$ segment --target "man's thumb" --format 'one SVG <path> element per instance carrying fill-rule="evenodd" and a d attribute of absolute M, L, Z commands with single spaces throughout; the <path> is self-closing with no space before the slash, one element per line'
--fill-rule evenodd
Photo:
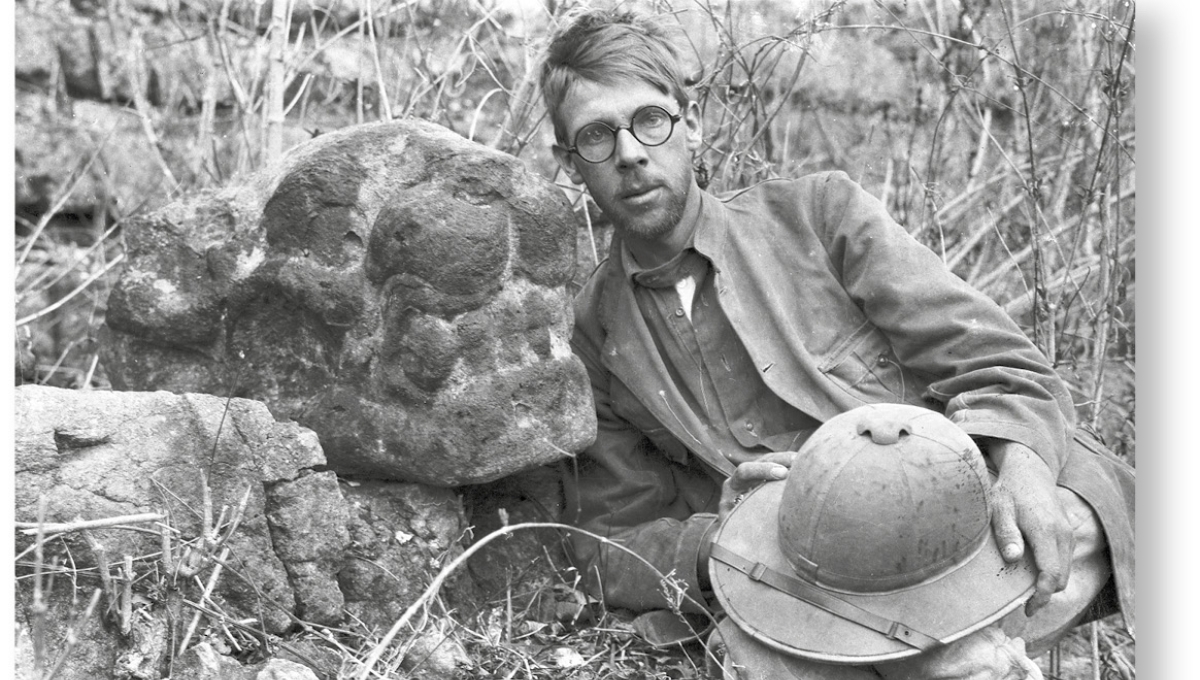
<path fill-rule="evenodd" d="M 1024 552 L 1024 545 L 1020 531 L 1016 521 L 1016 514 L 1014 505 L 1010 496 L 995 486 L 991 497 L 992 505 L 992 528 L 1003 558 L 1010 563 L 1021 558 Z"/>

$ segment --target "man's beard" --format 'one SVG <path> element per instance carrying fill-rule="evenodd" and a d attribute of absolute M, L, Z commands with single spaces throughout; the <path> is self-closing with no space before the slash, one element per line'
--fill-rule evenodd
<path fill-rule="evenodd" d="M 686 177 L 682 177 L 679 186 L 684 188 L 682 193 L 673 190 L 670 184 L 664 186 L 667 195 L 662 203 L 647 213 L 637 214 L 627 217 L 614 211 L 610 218 L 614 226 L 619 232 L 645 240 L 656 240 L 671 233 L 683 217 L 687 203 L 688 193 L 691 189 L 691 179 L 690 174 Z"/>
<path fill-rule="evenodd" d="M 683 215 L 686 197 L 672 194 L 668 202 L 659 209 L 647 215 L 638 215 L 630 219 L 624 219 L 620 216 L 614 216 L 613 222 L 614 226 L 618 231 L 646 240 L 653 240 L 669 235 L 679 222 Z"/>

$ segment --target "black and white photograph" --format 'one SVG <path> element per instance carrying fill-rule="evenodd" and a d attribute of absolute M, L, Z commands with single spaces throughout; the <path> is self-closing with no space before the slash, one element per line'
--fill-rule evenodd
<path fill-rule="evenodd" d="M 1138 149 L 1138 123 L 1159 147 L 1175 139 L 1146 113 L 1187 117 L 1183 102 L 1138 96 L 1138 4 L 1132 0 L 14 0 L 11 7 L 15 244 L 12 259 L 15 387 L 11 393 L 12 671 L 18 680 L 1136 680 L 1138 613 L 1147 568 L 1188 574 L 1184 556 L 1137 565 L 1137 436 L 1150 430 L 1151 499 L 1189 445 L 1159 423 L 1191 427 L 1150 394 L 1150 427 L 1138 428 L 1138 300 L 1153 300 L 1141 336 L 1190 349 L 1187 332 L 1160 330 L 1159 319 L 1195 308 L 1156 294 L 1168 275 L 1157 252 L 1142 260 L 1154 295 L 1137 295 L 1138 216 L 1160 249 L 1193 252 L 1163 236 L 1190 230 L 1191 216 L 1136 194 L 1138 162 L 1172 149 Z M 1154 56 L 1143 69 L 1155 89 L 1195 80 L 1194 69 Z M 1152 194 L 1194 204 L 1191 174 L 1164 189 L 1152 167 Z M 1187 656 L 1187 630 L 1175 624 L 1151 647 Z M 1154 547 L 1196 532 L 1162 524 L 1154 513 Z M 1163 17 L 1159 10 L 1149 44 L 1165 52 Z M 1153 370 L 1173 364 L 1143 341 Z"/>

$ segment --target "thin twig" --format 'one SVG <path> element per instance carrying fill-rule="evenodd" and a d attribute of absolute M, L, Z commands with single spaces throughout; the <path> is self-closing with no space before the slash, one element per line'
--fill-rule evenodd
<path fill-rule="evenodd" d="M 99 352 L 93 355 L 89 367 L 80 385 L 80 389 L 85 391 L 93 389 L 91 383 L 98 365 L 99 357 Z"/>
<path fill-rule="evenodd" d="M 107 548 L 95 538 L 89 530 L 83 530 L 82 535 L 93 553 L 97 566 L 97 571 L 106 601 L 106 616 L 112 612 L 117 611 L 119 603 L 119 599 L 110 569 Z"/>
<path fill-rule="evenodd" d="M 120 611 L 121 627 L 122 634 L 128 636 L 132 631 L 133 615 L 132 611 L 133 595 L 133 584 L 135 580 L 135 574 L 133 566 L 133 559 L 131 555 L 124 555 L 123 586 Z"/>
<path fill-rule="evenodd" d="M 282 142 L 284 119 L 285 56 L 288 40 L 288 28 L 292 5 L 292 0 L 272 0 L 272 13 L 269 29 L 270 43 L 267 80 L 266 125 L 266 145 L 264 162 L 269 163 L 280 157 L 282 150 Z"/>
<path fill-rule="evenodd" d="M 1112 87 L 1113 95 L 1110 100 L 1111 104 L 1107 109 L 1107 114 L 1103 128 L 1104 132 L 1100 149 L 1096 155 L 1096 165 L 1092 175 L 1087 193 L 1090 197 L 1095 190 L 1097 178 L 1100 173 L 1100 168 L 1103 161 L 1105 148 L 1110 138 L 1109 130 L 1115 119 L 1119 118 L 1120 106 L 1119 94 L 1121 81 L 1121 69 L 1125 65 L 1132 40 L 1132 35 L 1136 14 L 1136 5 L 1134 5 L 1126 30 L 1126 36 L 1123 42 L 1121 53 L 1118 60 L 1118 67 L 1114 70 Z"/>
<path fill-rule="evenodd" d="M 224 534 L 219 537 L 216 543 L 216 547 L 221 547 L 231 538 L 244 518 L 248 505 L 253 487 L 248 484 L 226 527 Z"/>
<path fill-rule="evenodd" d="M 90 520 L 82 520 L 74 522 L 64 523 L 14 522 L 15 527 L 23 534 L 27 535 L 40 534 L 57 534 L 99 528 L 111 527 L 148 522 L 156 522 L 164 519 L 164 515 L 157 513 L 142 513 L 137 514 Z"/>
<path fill-rule="evenodd" d="M 380 104 L 382 108 L 382 120 L 389 121 L 393 119 L 391 106 L 387 91 L 387 80 L 384 75 L 379 57 L 379 46 L 374 27 L 375 19 L 373 9 L 372 0 L 367 0 L 367 20 L 366 24 L 376 78 L 376 83 Z"/>
<path fill-rule="evenodd" d="M 159 523 L 160 533 L 160 563 L 163 573 L 169 577 L 173 578 L 175 574 L 175 570 L 172 543 L 172 535 L 175 530 L 166 523 Z"/>
<path fill-rule="evenodd" d="M 584 216 L 589 239 L 589 243 L 593 260 L 593 266 L 599 267 L 599 259 L 595 233 L 591 217 L 586 194 L 581 194 L 582 211 Z"/>
<path fill-rule="evenodd" d="M 480 117 L 487 102 L 494 94 L 505 92 L 502 88 L 493 88 L 487 92 L 481 97 L 479 102 L 476 106 L 466 137 L 468 140 L 475 141 L 476 130 Z M 503 127 L 500 131 L 503 132 Z"/>
<path fill-rule="evenodd" d="M 1099 293 L 1103 302 L 1095 316 L 1095 345 L 1093 353 L 1096 363 L 1093 388 L 1090 424 L 1093 431 L 1099 431 L 1103 395 L 1109 332 L 1112 318 L 1111 309 L 1114 297 L 1111 261 L 1117 257 L 1120 247 L 1114 243 L 1110 213 L 1110 205 L 1107 196 L 1110 190 L 1101 193 L 1098 207 L 1100 228 L 1099 258 L 1100 272 Z"/>
<path fill-rule="evenodd" d="M 39 670 L 43 667 L 44 660 L 46 615 L 48 608 L 43 598 L 43 591 L 42 580 L 44 561 L 44 534 L 42 529 L 46 506 L 45 496 L 39 496 L 37 509 L 38 527 L 35 531 L 36 535 L 33 592 L 30 613 L 35 667 Z"/>
<path fill-rule="evenodd" d="M 211 603 L 210 597 L 222 573 L 223 566 L 229 555 L 230 549 L 226 546 L 221 552 L 207 582 L 203 585 L 200 599 L 200 603 Z M 200 611 L 196 611 L 193 616 L 178 649 L 179 655 L 186 651 L 202 615 Z"/>

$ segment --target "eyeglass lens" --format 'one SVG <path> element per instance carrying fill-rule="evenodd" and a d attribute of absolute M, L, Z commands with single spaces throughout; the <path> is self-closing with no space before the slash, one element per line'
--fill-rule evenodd
<path fill-rule="evenodd" d="M 586 161 L 596 163 L 607 160 L 615 151 L 617 134 L 624 129 L 628 129 L 637 141 L 646 146 L 657 146 L 666 142 L 672 133 L 675 120 L 665 109 L 652 105 L 640 108 L 634 113 L 630 126 L 614 128 L 600 122 L 593 122 L 580 129 L 575 138 L 575 151 Z"/>

